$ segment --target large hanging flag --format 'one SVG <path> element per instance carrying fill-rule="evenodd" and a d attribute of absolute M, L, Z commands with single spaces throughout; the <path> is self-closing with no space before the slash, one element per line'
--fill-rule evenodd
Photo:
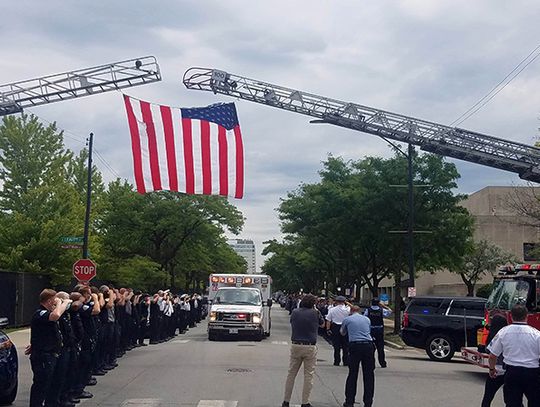
<path fill-rule="evenodd" d="M 136 187 L 139 194 L 159 190 L 169 190 L 192 194 L 221 195 L 242 198 L 244 181 L 244 160 L 243 145 L 239 123 L 234 103 L 218 104 L 200 108 L 177 108 L 152 104 L 124 95 L 124 99 L 131 136 Z"/>

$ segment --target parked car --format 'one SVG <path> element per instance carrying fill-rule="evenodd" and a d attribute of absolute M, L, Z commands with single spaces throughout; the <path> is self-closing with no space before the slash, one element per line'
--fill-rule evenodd
<path fill-rule="evenodd" d="M 437 361 L 449 361 L 454 355 L 455 351 L 461 349 L 462 346 L 477 346 L 477 330 L 482 326 L 486 299 L 473 297 L 436 297 L 420 296 L 412 297 L 404 312 L 402 323 L 401 336 L 406 345 L 425 350 L 430 359 Z"/>
<path fill-rule="evenodd" d="M 7 318 L 0 318 L 0 405 L 11 405 L 16 398 L 18 385 L 18 358 L 16 348 L 7 335 L 1 330 L 9 324 Z"/>

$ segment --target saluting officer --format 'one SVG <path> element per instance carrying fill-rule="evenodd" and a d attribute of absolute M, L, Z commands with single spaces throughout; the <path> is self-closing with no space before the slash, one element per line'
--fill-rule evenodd
<path fill-rule="evenodd" d="M 371 336 L 373 337 L 377 352 L 379 364 L 382 368 L 386 368 L 387 364 L 385 359 L 384 342 L 384 317 L 389 317 L 392 313 L 391 309 L 383 305 L 378 298 L 372 298 L 371 306 L 365 310 L 364 315 L 370 319 L 371 325 Z"/>
<path fill-rule="evenodd" d="M 62 336 L 60 330 L 58 321 L 68 306 L 72 302 L 69 300 L 63 300 L 56 297 L 56 291 L 49 289 L 45 289 L 39 294 L 40 306 L 35 312 L 31 321 L 31 335 L 30 348 L 26 351 L 30 353 L 31 366 L 33 373 L 33 383 L 31 387 L 30 400 L 30 407 L 41 407 L 47 397 L 52 398 L 53 396 L 52 388 L 57 385 L 54 373 L 59 356 L 62 350 Z"/>
<path fill-rule="evenodd" d="M 497 374 L 496 364 L 498 356 L 502 354 L 506 368 L 503 391 L 506 407 L 522 407 L 523 394 L 527 397 L 528 406 L 540 406 L 540 370 L 539 366 L 540 352 L 540 331 L 527 324 L 527 310 L 524 305 L 518 304 L 511 309 L 511 314 L 513 323 L 501 329 L 487 347 L 490 353 L 489 358 L 489 373 L 491 378 L 496 378 Z"/>

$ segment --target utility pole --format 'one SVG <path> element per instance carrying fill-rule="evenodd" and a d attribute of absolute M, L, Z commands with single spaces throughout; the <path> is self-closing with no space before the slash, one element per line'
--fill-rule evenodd
<path fill-rule="evenodd" d="M 408 260 L 409 282 L 410 288 L 415 286 L 414 278 L 415 280 L 414 253 L 414 238 L 413 234 L 414 220 L 414 205 L 413 182 L 414 175 L 413 168 L 413 163 L 414 147 L 410 142 L 408 145 L 408 152 L 407 156 L 408 162 L 408 225 L 407 233 L 408 239 Z M 397 306 L 401 304 L 396 304 Z"/>
<path fill-rule="evenodd" d="M 83 241 L 82 258 L 87 260 L 88 256 L 88 247 L 89 227 L 91 204 L 92 180 L 92 160 L 93 138 L 93 133 L 90 133 L 88 141 L 89 152 L 88 159 L 87 182 L 87 191 L 86 208 L 84 230 Z"/>

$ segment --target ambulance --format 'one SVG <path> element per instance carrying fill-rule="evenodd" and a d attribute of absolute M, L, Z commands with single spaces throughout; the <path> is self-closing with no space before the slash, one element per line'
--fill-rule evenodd
<path fill-rule="evenodd" d="M 209 293 L 208 298 L 211 305 L 209 312 L 208 333 L 208 339 L 212 341 L 224 336 L 234 337 L 243 336 L 250 336 L 259 341 L 270 334 L 271 323 L 270 310 L 272 305 L 271 292 L 271 277 L 267 275 L 255 274 L 211 274 L 209 278 Z"/>

